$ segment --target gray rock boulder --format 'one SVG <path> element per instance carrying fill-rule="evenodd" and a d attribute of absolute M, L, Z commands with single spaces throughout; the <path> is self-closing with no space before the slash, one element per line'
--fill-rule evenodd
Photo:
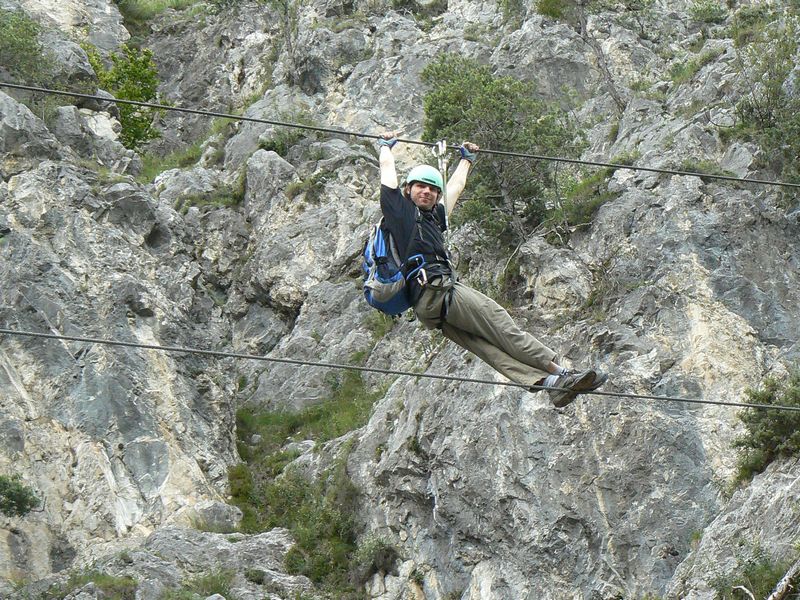
<path fill-rule="evenodd" d="M 121 125 L 106 112 L 97 112 L 68 105 L 57 107 L 48 129 L 61 144 L 69 147 L 83 158 L 96 161 L 98 165 L 118 174 L 137 174 L 141 166 L 141 161 L 136 153 L 124 147 L 118 140 Z"/>
<path fill-rule="evenodd" d="M 48 158 L 55 158 L 59 152 L 58 143 L 42 121 L 37 118 L 25 105 L 15 100 L 10 96 L 0 91 L 0 175 L 4 180 L 33 167 L 42 160 Z"/>

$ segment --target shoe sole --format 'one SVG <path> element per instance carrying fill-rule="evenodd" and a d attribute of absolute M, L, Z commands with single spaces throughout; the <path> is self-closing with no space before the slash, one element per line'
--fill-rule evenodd
<path fill-rule="evenodd" d="M 591 386 L 583 390 L 584 392 L 589 391 L 593 391 L 598 389 L 607 382 L 608 378 L 608 374 L 604 374 L 598 379 L 594 380 Z"/>
<path fill-rule="evenodd" d="M 586 391 L 590 391 L 595 383 L 595 373 L 592 371 L 588 371 L 582 378 L 573 383 L 569 392 L 567 392 L 565 396 L 556 401 L 552 401 L 553 405 L 558 408 L 562 408 L 572 403 L 578 394 Z"/>

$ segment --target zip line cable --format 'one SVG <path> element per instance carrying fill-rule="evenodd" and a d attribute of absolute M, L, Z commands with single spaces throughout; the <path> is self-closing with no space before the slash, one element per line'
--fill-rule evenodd
<path fill-rule="evenodd" d="M 379 135 L 356 132 L 333 128 L 308 125 L 197 109 L 185 108 L 153 103 L 104 97 L 96 95 L 17 84 L 0 81 L 0 87 L 4 87 L 48 94 L 68 96 L 131 105 L 168 111 L 178 112 L 286 127 L 333 134 L 372 139 L 381 139 Z M 800 183 L 796 183 L 758 179 L 749 179 L 732 176 L 698 172 L 628 165 L 622 164 L 516 152 L 487 149 L 481 148 L 479 152 L 484 154 L 580 165 L 684 176 L 688 176 L 732 182 L 756 184 L 800 189 Z M 410 139 L 398 138 L 397 142 L 434 147 L 436 143 Z M 460 146 L 448 145 L 450 149 L 457 150 Z"/>
<path fill-rule="evenodd" d="M 506 382 L 486 379 L 462 377 L 442 374 L 422 373 L 392 369 L 386 369 L 345 364 L 314 361 L 231 352 L 218 351 L 187 347 L 158 345 L 99 338 L 41 333 L 0 328 L 0 335 L 27 337 L 105 345 L 177 353 L 194 354 L 222 358 L 230 358 L 254 360 L 299 366 L 309 366 L 332 369 L 345 370 L 440 380 L 453 382 L 482 384 L 494 386 L 517 387 L 532 391 L 539 391 L 563 389 L 536 385 L 527 385 L 514 382 Z M 800 412 L 800 406 L 777 405 L 705 400 L 701 399 L 613 392 L 595 391 L 579 393 L 595 395 L 642 400 L 654 400 L 767 410 L 776 410 Z"/>

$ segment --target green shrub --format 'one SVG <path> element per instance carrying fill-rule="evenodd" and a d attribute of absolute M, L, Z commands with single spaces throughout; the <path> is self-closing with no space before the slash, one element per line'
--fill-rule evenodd
<path fill-rule="evenodd" d="M 290 127 L 278 126 L 268 135 L 263 135 L 259 141 L 259 147 L 262 149 L 275 152 L 282 157 L 286 157 L 290 149 L 304 139 L 318 140 L 320 135 L 312 130 L 305 130 L 300 128 Z M 314 120 L 309 112 L 305 110 L 293 111 L 279 112 L 277 121 L 290 122 L 310 126 L 315 126 Z"/>
<path fill-rule="evenodd" d="M 52 86 L 55 75 L 56 63 L 52 53 L 40 44 L 38 37 L 42 29 L 40 25 L 28 17 L 24 12 L 8 10 L 0 8 L 0 76 L 15 83 L 47 87 Z M 54 114 L 55 108 L 69 101 L 61 97 L 43 93 L 27 92 L 20 92 L 20 99 L 29 109 L 45 121 Z M 84 93 L 94 91 L 83 86 L 73 87 L 73 91 Z"/>
<path fill-rule="evenodd" d="M 424 68 L 421 79 L 431 87 L 423 98 L 424 116 L 423 139 L 432 141 L 444 138 L 457 143 L 467 139 L 482 146 L 527 154 L 576 156 L 581 148 L 573 144 L 579 133 L 566 112 L 535 99 L 533 85 L 508 77 L 494 77 L 489 68 L 463 56 L 444 54 Z M 474 221 L 494 244 L 503 243 L 515 246 L 527 237 L 547 216 L 547 196 L 554 188 L 555 180 L 553 172 L 545 162 L 516 157 L 485 154 L 479 157 L 470 176 L 471 194 L 454 215 L 454 224 Z"/>
<path fill-rule="evenodd" d="M 393 572 L 400 557 L 398 550 L 391 542 L 381 537 L 369 537 L 361 542 L 353 557 L 353 574 L 355 582 L 360 585 L 365 584 L 373 574 L 381 572 L 387 574 Z"/>
<path fill-rule="evenodd" d="M 744 450 L 739 459 L 737 481 L 746 481 L 762 471 L 773 461 L 781 457 L 800 456 L 800 412 L 791 412 L 768 409 L 746 409 L 737 416 L 745 425 L 746 433 L 733 441 L 733 447 Z M 795 370 L 784 383 L 774 378 L 766 378 L 761 389 L 748 389 L 746 393 L 750 403 L 766 405 L 774 404 L 800 407 L 800 370 Z"/>
<path fill-rule="evenodd" d="M 12 516 L 25 516 L 33 509 L 39 507 L 39 500 L 31 488 L 23 484 L 19 476 L 11 476 L 11 477 L 0 475 L 0 513 Z"/>
<path fill-rule="evenodd" d="M 158 103 L 158 72 L 149 49 L 142 50 L 124 45 L 120 54 L 110 54 L 111 67 L 107 68 L 96 49 L 86 48 L 90 63 L 98 77 L 99 87 L 113 94 L 117 99 L 149 103 Z M 153 126 L 153 120 L 158 111 L 155 109 L 120 103 L 119 107 L 121 128 L 120 141 L 126 148 L 137 149 L 148 141 L 158 138 L 160 134 Z"/>
<path fill-rule="evenodd" d="M 285 471 L 280 477 L 271 478 L 261 471 L 242 467 L 231 469 L 231 492 L 234 503 L 242 509 L 245 517 L 242 522 L 242 529 L 249 533 L 266 531 L 276 527 L 284 527 L 290 530 L 296 542 L 285 558 L 287 570 L 293 574 L 303 574 L 330 591 L 337 590 L 342 598 L 352 591 L 350 579 L 356 547 L 355 511 L 357 504 L 358 491 L 347 476 L 343 460 L 317 481 L 313 483 L 294 470 Z"/>
<path fill-rule="evenodd" d="M 117 4 L 128 26 L 130 20 L 140 23 L 152 20 L 155 17 L 168 9 L 181 10 L 198 3 L 200 0 L 118 0 Z"/>

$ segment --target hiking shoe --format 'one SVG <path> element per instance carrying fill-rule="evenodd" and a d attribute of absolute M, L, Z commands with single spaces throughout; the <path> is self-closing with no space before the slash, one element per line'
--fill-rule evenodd
<path fill-rule="evenodd" d="M 557 389 L 547 390 L 551 401 L 555 407 L 561 408 L 566 406 L 574 401 L 578 393 L 595 389 L 604 383 L 608 376 L 603 374 L 604 378 L 597 384 L 598 373 L 593 370 L 578 371 L 571 371 L 564 375 L 560 375 L 552 387 Z"/>

